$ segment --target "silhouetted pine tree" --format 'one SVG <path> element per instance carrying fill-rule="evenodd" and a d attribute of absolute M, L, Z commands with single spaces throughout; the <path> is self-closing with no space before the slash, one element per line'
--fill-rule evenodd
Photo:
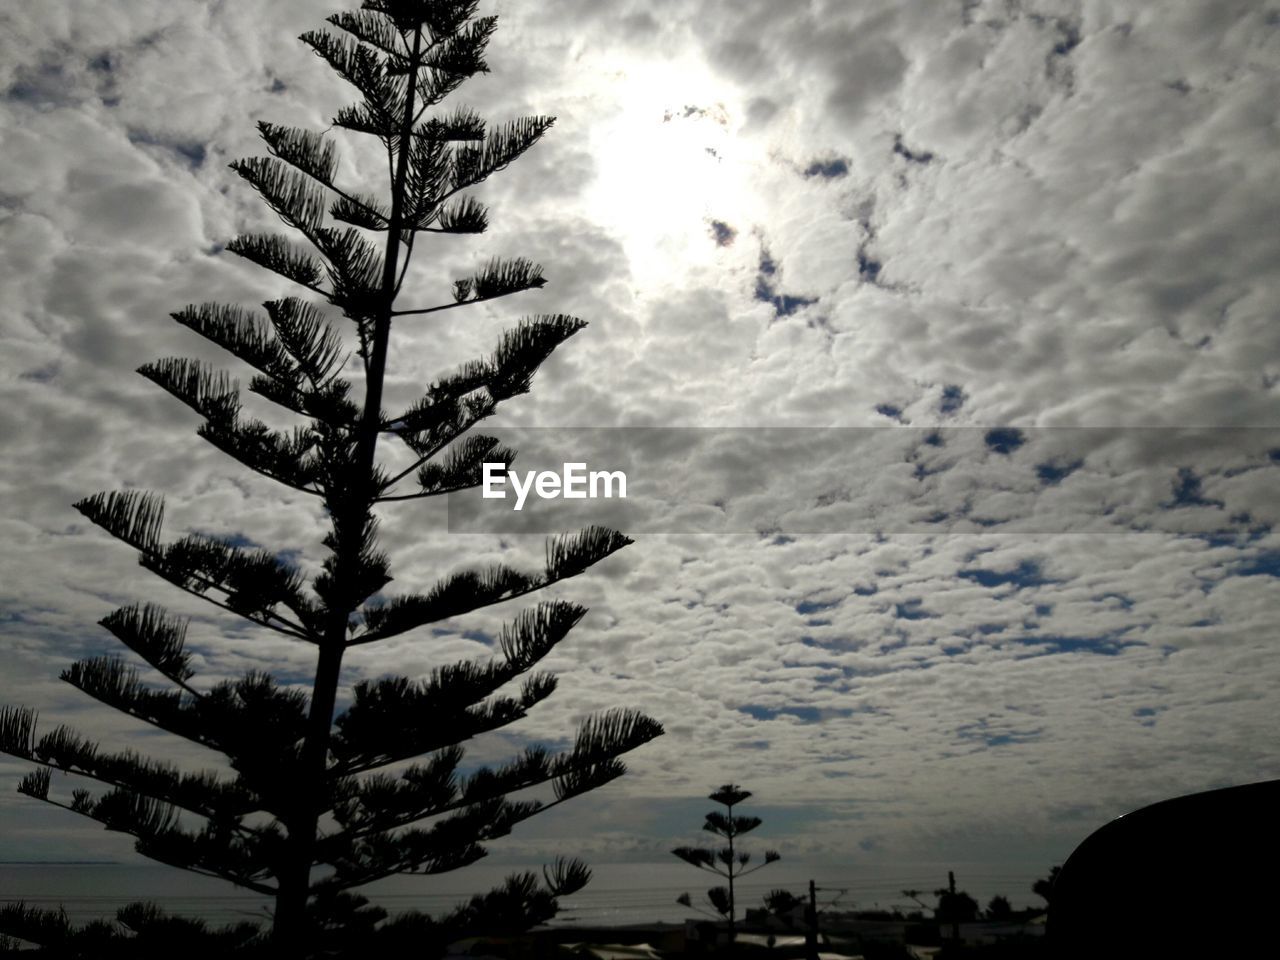
<path fill-rule="evenodd" d="M 736 933 L 735 882 L 742 877 L 780 859 L 780 854 L 771 850 L 765 853 L 763 862 L 749 868 L 750 854 L 736 848 L 735 842 L 740 836 L 753 830 L 763 822 L 758 817 L 734 816 L 733 807 L 751 797 L 751 793 L 734 784 L 725 784 L 709 795 L 709 799 L 726 807 L 726 812 L 712 811 L 706 814 L 703 829 L 724 839 L 727 845 L 717 850 L 695 847 L 681 847 L 671 850 L 673 854 L 688 863 L 726 879 L 728 886 L 718 886 L 707 890 L 707 900 L 717 913 L 728 921 L 729 938 L 732 943 Z M 689 894 L 685 893 L 676 900 L 684 906 L 693 907 Z"/>
<path fill-rule="evenodd" d="M 553 675 L 532 670 L 583 616 L 584 607 L 556 599 L 522 610 L 497 637 L 498 657 L 438 667 L 422 680 L 394 677 L 356 684 L 346 708 L 335 712 L 345 651 L 522 596 L 579 573 L 631 542 L 617 531 L 595 527 L 549 540 L 543 569 L 521 570 L 502 565 L 453 572 L 424 590 L 383 598 L 389 560 L 377 549 L 375 505 L 475 487 L 485 461 L 509 461 L 514 454 L 493 439 L 464 434 L 506 400 L 526 392 L 537 367 L 585 323 L 565 315 L 529 317 L 504 335 L 493 352 L 430 384 L 419 402 L 390 416 L 381 408 L 389 333 L 395 317 L 456 309 L 543 286 L 542 269 L 526 259 L 496 260 L 454 283 L 449 303 L 397 308 L 398 295 L 418 235 L 481 233 L 488 221 L 487 209 L 464 192 L 517 159 L 548 131 L 554 118 L 539 115 L 492 127 L 467 109 L 432 112 L 463 80 L 487 70 L 483 55 L 497 18 L 475 16 L 476 0 L 367 0 L 358 11 L 337 14 L 301 39 L 362 95 L 337 113 L 333 126 L 380 142 L 388 159 L 390 190 L 383 198 L 338 183 L 335 143 L 320 134 L 266 122 L 258 125 L 269 155 L 231 164 L 314 252 L 276 233 L 239 236 L 227 249 L 295 283 L 304 293 L 265 303 L 265 316 L 235 305 L 193 304 L 172 317 L 225 349 L 255 370 L 247 388 L 309 421 L 288 434 L 242 414 L 237 382 L 195 360 L 168 357 L 138 370 L 205 418 L 198 435 L 254 470 L 321 501 L 331 522 L 322 572 L 308 586 L 295 566 L 271 552 L 198 532 L 163 540 L 161 498 L 136 490 L 95 494 L 74 505 L 84 516 L 139 551 L 143 566 L 190 594 L 316 650 L 317 666 L 309 698 L 258 672 L 211 686 L 198 683 L 185 642 L 187 622 L 152 603 L 125 605 L 100 623 L 169 683 L 155 686 L 119 655 L 75 662 L 61 677 L 103 703 L 228 757 L 235 777 L 183 772 L 129 751 L 111 753 L 65 726 L 37 734 L 34 710 L 10 707 L 0 712 L 0 749 L 42 765 L 22 780 L 20 791 L 133 835 L 145 856 L 275 897 L 273 953 L 303 955 L 316 935 L 372 926 L 385 915 L 344 892 L 391 874 L 451 871 L 483 857 L 482 842 L 507 834 L 518 821 L 610 781 L 625 770 L 618 756 L 662 734 L 661 725 L 639 712 L 618 708 L 586 720 L 565 753 L 533 747 L 504 765 L 461 774 L 462 741 L 518 720 L 556 689 Z M 540 884 L 527 873 L 438 923 L 419 919 L 381 925 L 417 946 L 473 930 L 521 930 L 555 913 L 555 897 L 582 887 L 590 872 L 578 861 L 558 861 Z M 343 336 L 316 302 L 324 301 L 353 324 L 365 395 L 354 398 Z M 49 793 L 51 769 L 99 780 L 104 792 L 76 789 L 65 801 Z M 406 445 L 414 465 L 392 474 L 375 457 L 380 435 Z M 10 910 L 1 925 L 20 937 L 39 926 L 31 911 Z M 511 793 L 551 783 L 546 800 L 508 798 Z"/>

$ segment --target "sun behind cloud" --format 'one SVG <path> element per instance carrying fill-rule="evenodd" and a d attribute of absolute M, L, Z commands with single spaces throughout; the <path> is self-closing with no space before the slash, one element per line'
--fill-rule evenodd
<path fill-rule="evenodd" d="M 713 223 L 730 224 L 736 232 L 760 218 L 760 198 L 752 186 L 753 174 L 764 158 L 755 142 L 740 135 L 742 111 L 738 91 L 695 59 L 670 62 L 636 61 L 610 74 L 599 95 L 614 105 L 613 115 L 595 126 L 593 148 L 599 175 L 587 193 L 588 215 L 618 236 L 626 247 L 637 285 L 642 291 L 682 284 L 689 270 L 708 265 L 719 251 Z"/>

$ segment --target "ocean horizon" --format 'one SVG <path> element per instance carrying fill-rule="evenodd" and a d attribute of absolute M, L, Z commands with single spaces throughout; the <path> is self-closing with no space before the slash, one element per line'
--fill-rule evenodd
<path fill-rule="evenodd" d="M 173 914 L 198 917 L 214 924 L 267 920 L 270 899 L 227 883 L 154 863 L 63 862 L 0 862 L 0 904 L 22 901 L 29 906 L 64 910 L 74 923 L 112 918 L 120 906 L 147 899 Z M 832 910 L 917 909 L 900 891 L 917 888 L 926 904 L 934 903 L 933 891 L 946 885 L 948 869 L 956 871 L 957 885 L 984 905 L 996 893 L 1008 897 L 1016 909 L 1044 905 L 1030 890 L 1032 882 L 1049 871 L 989 863 L 905 864 L 894 867 L 783 862 L 768 866 L 736 884 L 738 913 L 760 906 L 763 896 L 776 888 L 806 896 L 809 879 L 817 883 L 819 907 L 829 903 Z M 677 896 L 687 891 L 697 905 L 716 878 L 674 860 L 670 863 L 622 862 L 592 864 L 593 880 L 579 893 L 561 899 L 561 910 L 553 925 L 614 926 L 705 919 L 705 915 L 675 903 Z M 512 873 L 540 869 L 535 865 L 479 864 L 441 876 L 393 876 L 358 891 L 393 914 L 417 910 L 434 916 L 445 913 L 474 894 L 490 889 Z"/>

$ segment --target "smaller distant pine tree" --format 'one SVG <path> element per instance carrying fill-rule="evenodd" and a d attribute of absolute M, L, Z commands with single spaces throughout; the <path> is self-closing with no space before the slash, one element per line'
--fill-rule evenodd
<path fill-rule="evenodd" d="M 755 817 L 734 815 L 733 808 L 753 795 L 735 784 L 725 784 L 709 795 L 709 799 L 726 807 L 726 812 L 712 811 L 707 813 L 703 829 L 724 839 L 726 845 L 718 850 L 707 848 L 683 846 L 672 850 L 673 854 L 688 863 L 725 879 L 728 884 L 707 889 L 707 900 L 718 915 L 727 921 L 730 942 L 734 942 L 736 927 L 735 882 L 781 858 L 773 849 L 765 852 L 763 862 L 748 868 L 752 855 L 736 848 L 738 838 L 761 825 L 762 819 Z M 676 899 L 678 903 L 693 908 L 692 900 L 687 892 Z"/>

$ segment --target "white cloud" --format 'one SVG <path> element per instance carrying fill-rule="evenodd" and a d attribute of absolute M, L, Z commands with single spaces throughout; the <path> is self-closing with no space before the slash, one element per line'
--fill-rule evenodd
<path fill-rule="evenodd" d="M 407 321 L 397 333 L 389 401 L 408 402 L 426 379 L 484 349 L 521 312 L 571 312 L 591 320 L 502 419 L 527 426 L 885 426 L 875 406 L 890 403 L 914 426 L 1264 426 L 1276 423 L 1277 341 L 1275 55 L 1280 29 L 1255 3 L 1188 2 L 1176 10 L 1094 3 L 791 6 L 703 1 L 665 4 L 503 2 L 488 75 L 457 98 L 501 119 L 537 111 L 560 115 L 544 144 L 487 188 L 494 229 L 466 245 L 425 244 L 407 298 L 432 302 L 452 278 L 497 251 L 543 258 L 548 288 L 450 320 Z M 1275 688 L 1276 535 L 1213 541 L 1162 534 L 1075 534 L 1066 524 L 1037 535 L 649 536 L 560 591 L 593 611 L 550 660 L 562 687 L 519 731 L 534 738 L 563 738 L 587 709 L 640 705 L 668 725 L 594 814 L 593 856 L 662 854 L 663 818 L 634 836 L 627 819 L 661 798 L 699 797 L 723 779 L 814 812 L 777 838 L 782 851 L 848 851 L 872 837 L 887 857 L 984 847 L 1066 851 L 1106 817 L 1177 792 L 1275 775 L 1265 691 Z M 258 301 L 281 288 L 215 248 L 236 231 L 273 223 L 224 162 L 255 151 L 255 119 L 321 127 L 350 94 L 292 36 L 319 23 L 311 4 L 132 3 L 31 5 L 1 30 L 0 282 L 4 292 L 4 554 L 0 561 L 8 649 L 2 695 L 95 729 L 110 743 L 131 726 L 52 679 L 67 660 L 110 643 L 92 623 L 116 604 L 149 597 L 189 609 L 68 507 L 96 489 L 146 484 L 169 496 L 172 530 L 247 531 L 259 542 L 320 558 L 317 508 L 255 479 L 193 437 L 194 417 L 130 373 L 141 361 L 172 353 L 222 358 L 166 318 L 188 301 Z M 447 536 L 438 508 L 401 505 L 383 520 L 400 590 L 423 586 L 459 563 L 499 557 L 500 538 Z M 601 148 L 606 129 L 655 146 L 654 163 L 677 171 L 708 142 L 725 160 L 695 170 L 711 190 L 719 169 L 734 188 L 686 217 L 631 160 Z M 192 634 L 215 680 L 276 659 L 305 671 L 307 652 L 208 616 Z M 351 654 L 351 680 L 479 652 L 461 630 L 496 630 L 502 609 L 466 619 L 452 636 L 411 638 Z M 18 856 L 68 856 L 98 832 L 7 801 L 0 811 Z M 1084 469 L 1042 495 L 1062 515 L 1092 511 L 1137 452 L 1120 442 L 1097 473 Z M 1267 473 L 1203 472 L 1202 496 L 1248 506 L 1263 520 L 1272 498 Z M 662 109 L 724 110 L 664 140 Z M 532 847 L 575 849 L 578 821 L 559 820 Z M 780 312 L 755 294 L 767 254 L 771 295 L 816 301 Z M 1041 582 L 982 582 L 961 570 L 1010 575 L 1033 564 Z M 1035 463 L 995 461 L 988 475 L 1030 481 Z M 938 407 L 944 385 L 960 386 L 966 402 L 946 417 Z M 345 150 L 347 174 L 376 171 L 365 152 Z M 517 538 L 509 551 L 536 563 L 542 541 Z M 708 216 L 737 231 L 731 246 L 716 247 Z M 812 164 L 840 160 L 843 173 L 805 177 Z M 479 757 L 499 758 L 508 742 L 479 743 Z M 665 219 L 630 222 L 652 200 Z M 634 88 L 668 71 L 664 90 Z M 885 474 L 869 493 L 903 482 Z"/>

